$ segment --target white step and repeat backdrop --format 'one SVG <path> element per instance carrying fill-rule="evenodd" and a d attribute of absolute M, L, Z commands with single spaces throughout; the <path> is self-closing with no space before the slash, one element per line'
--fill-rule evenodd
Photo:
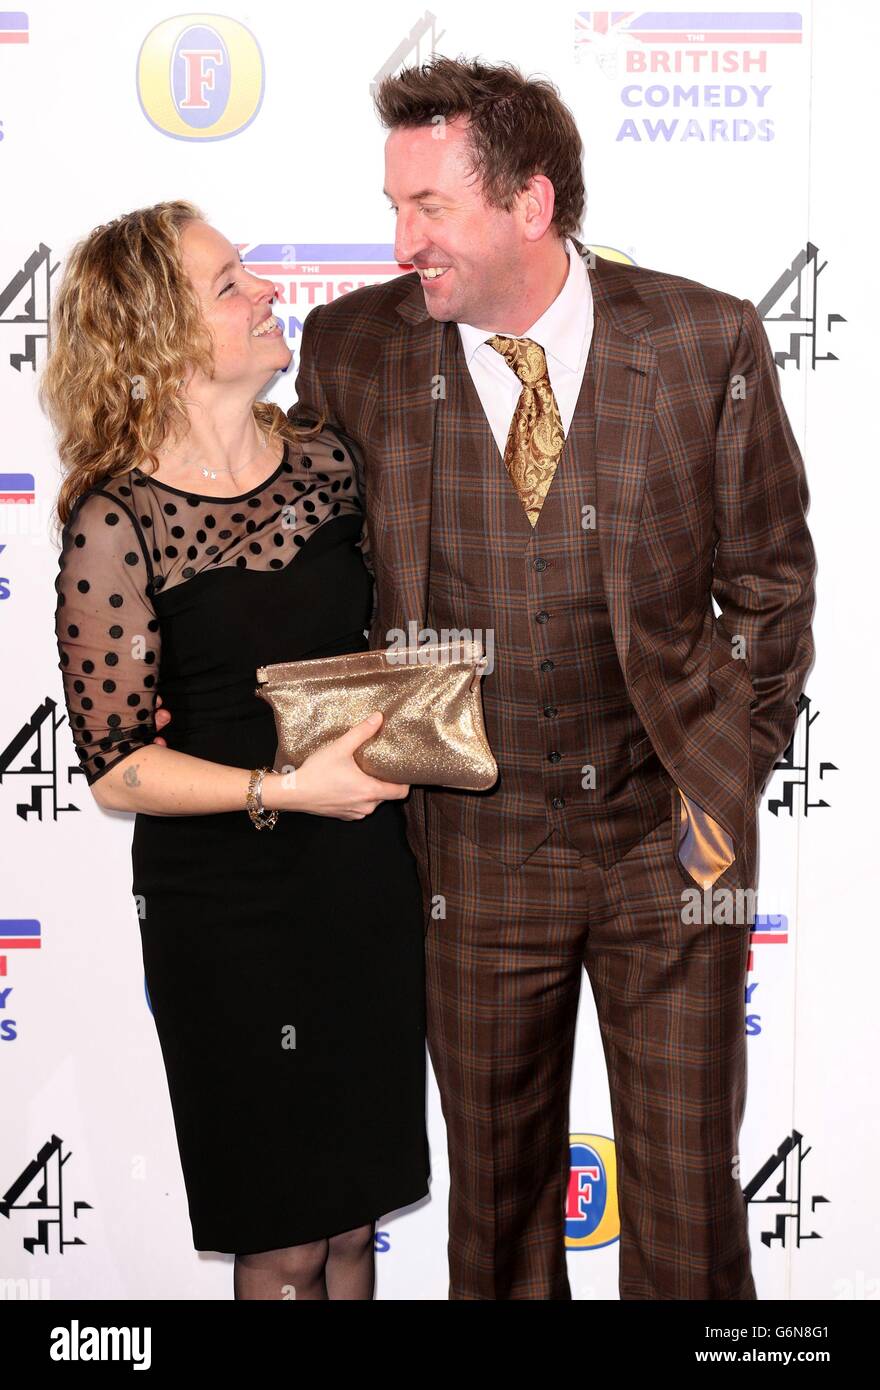
<path fill-rule="evenodd" d="M 450 0 L 287 6 L 259 0 L 218 13 L 179 14 L 167 2 L 39 4 L 0 14 L 0 617 L 4 668 L 0 704 L 0 837 L 3 865 L 0 917 L 0 1293 L 3 1297 L 230 1298 L 232 1257 L 194 1252 L 162 1061 L 145 992 L 129 859 L 132 818 L 98 809 L 75 762 L 52 634 L 57 560 L 48 521 L 59 465 L 34 393 L 47 348 L 47 314 L 68 247 L 92 227 L 132 208 L 179 196 L 194 200 L 261 274 L 273 276 L 294 353 L 310 306 L 395 275 L 392 216 L 381 193 L 384 134 L 371 112 L 370 86 L 384 74 L 436 52 L 512 61 L 557 83 L 584 136 L 588 206 L 582 239 L 605 253 L 689 277 L 754 301 L 776 352 L 785 402 L 807 464 L 820 569 L 817 656 L 786 767 L 776 770 L 761 810 L 762 874 L 746 996 L 749 1093 L 741 1156 L 759 1298 L 836 1299 L 880 1298 L 875 1102 L 877 925 L 872 824 L 876 812 L 874 578 L 877 549 L 877 269 L 871 248 L 877 225 L 874 95 L 880 24 L 874 5 L 845 0 L 777 10 L 705 5 L 698 11 L 579 11 L 579 0 L 477 5 Z M 604 1060 L 589 988 L 582 999 L 571 1102 L 572 1169 L 567 1258 L 576 1299 L 616 1299 L 619 1244 L 611 1120 Z M 448 1175 L 443 1121 L 432 1076 L 428 1111 L 434 1171 L 431 1199 L 381 1220 L 377 1244 L 380 1299 L 445 1299 Z M 221 47 L 230 66 L 196 119 L 175 94 L 171 58 L 183 47 Z M 271 393 L 283 406 L 292 403 L 296 358 Z"/>

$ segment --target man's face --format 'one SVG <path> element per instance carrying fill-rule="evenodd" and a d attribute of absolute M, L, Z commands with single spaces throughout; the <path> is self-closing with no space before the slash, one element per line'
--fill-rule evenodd
<path fill-rule="evenodd" d="M 503 317 L 516 302 L 523 279 L 520 230 L 521 206 L 518 199 L 509 213 L 489 206 L 481 195 L 478 176 L 470 175 L 465 117 L 434 126 L 392 129 L 385 143 L 385 191 L 396 213 L 395 256 L 399 263 L 410 263 L 419 270 L 427 309 L 435 320 L 470 323 L 478 327 L 504 328 Z M 444 272 L 436 278 L 426 277 L 425 269 L 442 266 Z"/>

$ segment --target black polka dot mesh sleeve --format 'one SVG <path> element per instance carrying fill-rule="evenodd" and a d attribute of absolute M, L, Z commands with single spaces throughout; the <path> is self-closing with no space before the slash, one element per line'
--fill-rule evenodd
<path fill-rule="evenodd" d="M 139 530 L 126 506 L 108 494 L 93 491 L 81 499 L 63 530 L 57 579 L 56 634 L 67 710 L 77 754 L 90 786 L 132 751 L 155 737 L 154 706 L 159 657 L 159 626 L 148 591 L 150 569 Z"/>

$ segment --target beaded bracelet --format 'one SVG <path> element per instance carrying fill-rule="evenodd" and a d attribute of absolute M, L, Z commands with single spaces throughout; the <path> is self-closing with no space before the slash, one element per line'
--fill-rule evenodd
<path fill-rule="evenodd" d="M 257 829 L 274 828 L 278 818 L 278 810 L 269 810 L 262 805 L 262 785 L 265 774 L 273 770 L 267 767 L 251 770 L 246 800 L 246 807 L 251 820 Z"/>

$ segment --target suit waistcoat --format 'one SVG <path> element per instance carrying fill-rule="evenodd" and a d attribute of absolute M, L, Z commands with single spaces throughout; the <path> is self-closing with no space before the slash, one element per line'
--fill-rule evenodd
<path fill-rule="evenodd" d="M 596 514 L 592 351 L 588 357 L 575 414 L 536 526 L 532 528 L 500 455 L 468 369 L 456 326 L 449 322 L 443 334 L 440 383 L 446 395 L 436 403 L 427 624 L 441 640 L 455 633 L 479 639 L 491 661 L 481 687 L 487 735 L 500 769 L 498 783 L 484 793 L 435 788 L 429 795 L 428 815 L 436 811 L 507 864 L 518 866 L 554 831 L 593 862 L 606 866 L 615 862 L 671 812 L 671 784 L 629 699 L 615 646 L 604 589 L 597 534 L 603 519 Z"/>

